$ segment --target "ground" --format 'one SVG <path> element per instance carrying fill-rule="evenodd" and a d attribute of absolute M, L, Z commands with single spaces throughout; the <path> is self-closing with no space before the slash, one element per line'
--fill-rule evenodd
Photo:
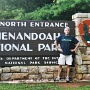
<path fill-rule="evenodd" d="M 12 81 L 0 81 L 0 85 L 2 83 L 10 83 L 8 84 L 12 83 L 15 84 L 13 83 L 19 84 L 20 83 L 32 85 L 32 84 L 36 85 L 37 84 L 54 84 L 54 85 L 67 88 L 67 87 L 76 88 L 82 86 L 90 85 L 90 81 L 80 81 L 76 82 L 78 81 L 74 82 L 67 83 L 64 81 L 56 82 L 52 81 L 48 82 L 49 81 L 42 81 L 40 82 L 39 80 L 39 82 L 27 80 L 16 80 Z"/>
<path fill-rule="evenodd" d="M 57 87 L 58 86 L 65 87 L 74 87 L 72 88 L 77 87 L 88 85 L 90 85 L 90 82 L 72 82 L 68 83 L 62 82 L 56 82 Z"/>

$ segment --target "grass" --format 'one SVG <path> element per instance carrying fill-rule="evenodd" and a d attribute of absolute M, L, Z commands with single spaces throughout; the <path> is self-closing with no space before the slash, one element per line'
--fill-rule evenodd
<path fill-rule="evenodd" d="M 34 83 L 34 85 L 24 84 L 0 84 L 0 90 L 90 90 L 90 86 L 84 86 L 76 88 L 66 88 L 58 86 L 57 86 L 54 84 L 39 84 L 35 85 Z"/>

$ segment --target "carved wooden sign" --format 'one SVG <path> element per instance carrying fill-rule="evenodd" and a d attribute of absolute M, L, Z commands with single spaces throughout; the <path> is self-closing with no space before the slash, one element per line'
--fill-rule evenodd
<path fill-rule="evenodd" d="M 90 20 L 85 20 L 81 22 L 78 26 L 80 34 L 80 35 L 82 39 L 88 47 L 89 45 L 90 47 Z"/>

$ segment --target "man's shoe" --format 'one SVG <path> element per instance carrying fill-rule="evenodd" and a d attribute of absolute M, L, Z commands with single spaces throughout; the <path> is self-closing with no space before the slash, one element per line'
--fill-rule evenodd
<path fill-rule="evenodd" d="M 60 81 L 60 77 L 57 77 L 53 80 L 56 81 Z"/>
<path fill-rule="evenodd" d="M 70 81 L 69 77 L 66 77 L 66 82 L 69 83 Z"/>

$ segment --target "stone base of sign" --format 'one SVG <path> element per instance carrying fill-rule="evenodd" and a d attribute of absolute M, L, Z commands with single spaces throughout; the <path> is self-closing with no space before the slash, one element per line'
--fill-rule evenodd
<path fill-rule="evenodd" d="M 56 66 L 26 66 L 28 67 L 25 66 L 21 67 L 23 66 L 18 66 L 8 67 L 0 68 L 0 72 L 1 76 L 0 74 L 0 80 L 3 81 L 12 80 L 10 81 L 15 80 L 32 80 L 36 81 L 45 80 L 49 80 L 47 81 L 53 80 L 57 77 L 58 69 L 58 65 Z M 75 78 L 75 72 L 76 74 L 75 70 L 75 67 L 71 67 L 70 76 L 71 79 Z M 62 74 L 61 75 L 61 79 L 65 79 L 66 77 L 66 66 L 63 66 Z"/>
<path fill-rule="evenodd" d="M 79 40 L 80 44 L 79 48 L 76 52 L 76 59 L 75 57 L 76 65 L 76 78 L 79 80 L 89 80 L 90 82 L 90 47 L 85 44 L 81 37 L 80 32 L 78 26 L 78 24 L 85 20 L 90 20 L 90 13 L 77 13 L 72 16 L 72 20 L 75 21 L 75 32 L 76 30 L 75 34 L 77 39 Z"/>

